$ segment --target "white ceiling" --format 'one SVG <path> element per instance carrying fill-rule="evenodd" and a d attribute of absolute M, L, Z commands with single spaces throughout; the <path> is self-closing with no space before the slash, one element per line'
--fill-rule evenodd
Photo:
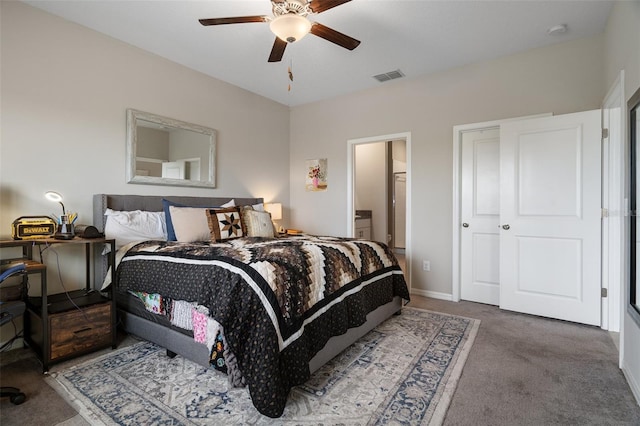
<path fill-rule="evenodd" d="M 351 52 L 312 34 L 287 47 L 281 63 L 267 63 L 275 36 L 270 32 L 268 23 L 253 23 L 203 27 L 197 19 L 254 15 L 271 15 L 270 0 L 167 1 L 163 0 L 130 1 L 112 0 L 38 1 L 24 0 L 29 4 L 196 70 L 287 105 L 294 106 L 394 82 L 379 83 L 372 76 L 399 69 L 411 78 L 475 62 L 500 57 L 533 48 L 597 34 L 603 32 L 613 1 L 538 1 L 372 0 L 355 0 L 319 14 L 309 15 L 311 19 L 360 40 L 361 45 Z M 549 36 L 546 29 L 558 24 L 566 24 L 569 30 L 561 35 Z M 289 92 L 287 69 L 290 65 L 295 76 Z"/>

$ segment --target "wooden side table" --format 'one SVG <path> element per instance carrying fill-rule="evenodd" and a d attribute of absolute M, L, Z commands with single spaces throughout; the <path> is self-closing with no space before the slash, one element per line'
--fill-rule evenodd
<path fill-rule="evenodd" d="M 108 243 L 111 249 L 108 258 L 112 276 L 112 282 L 115 282 L 115 240 L 102 238 L 86 239 L 76 237 L 70 240 L 46 239 L 22 240 L 0 240 L 0 248 L 21 246 L 23 253 L 22 258 L 5 259 L 0 262 L 7 265 L 23 261 L 27 267 L 27 273 L 41 273 L 41 296 L 24 295 L 27 308 L 25 315 L 25 342 L 36 351 L 43 365 L 43 373 L 48 372 L 50 365 L 76 356 L 109 346 L 115 349 L 117 345 L 116 324 L 116 309 L 115 298 L 111 288 L 105 293 L 101 293 L 95 289 L 91 276 L 92 262 L 91 249 Z M 46 265 L 34 259 L 33 249 L 37 247 L 40 252 L 48 246 L 57 245 L 63 246 L 69 244 L 83 244 L 85 248 L 86 272 L 86 284 L 84 289 L 49 295 L 46 277 Z"/>

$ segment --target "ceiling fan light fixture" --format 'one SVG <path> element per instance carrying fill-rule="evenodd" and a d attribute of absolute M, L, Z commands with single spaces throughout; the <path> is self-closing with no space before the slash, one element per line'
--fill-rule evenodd
<path fill-rule="evenodd" d="M 307 34 L 308 34 L 311 28 L 311 22 L 304 17 L 291 13 L 278 16 L 270 22 L 270 29 L 280 39 L 287 42 L 292 43 L 301 39 Z"/>

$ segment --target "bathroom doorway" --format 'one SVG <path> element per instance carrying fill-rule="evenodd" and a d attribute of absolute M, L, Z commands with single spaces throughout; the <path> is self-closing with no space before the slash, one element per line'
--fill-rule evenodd
<path fill-rule="evenodd" d="M 347 235 L 359 238 L 365 238 L 386 243 L 392 249 L 405 273 L 405 277 L 409 282 L 410 263 L 409 259 L 410 239 L 410 176 L 409 164 L 410 134 L 397 134 L 393 135 L 353 140 L 349 140 L 348 178 L 348 218 Z"/>

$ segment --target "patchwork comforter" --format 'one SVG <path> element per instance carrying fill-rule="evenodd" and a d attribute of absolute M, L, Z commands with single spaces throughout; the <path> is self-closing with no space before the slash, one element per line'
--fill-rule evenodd
<path fill-rule="evenodd" d="M 264 415 L 275 417 L 282 415 L 290 389 L 306 381 L 310 375 L 308 363 L 332 336 L 343 334 L 350 328 L 364 324 L 367 313 L 399 296 L 409 301 L 409 293 L 397 261 L 386 245 L 377 242 L 330 237 L 294 236 L 274 239 L 247 237 L 221 243 L 185 243 L 150 241 L 136 245 L 124 256 L 117 270 L 117 284 L 120 291 L 156 293 L 173 299 L 193 302 L 207 307 L 211 316 L 222 325 L 228 347 L 236 355 L 238 365 L 247 383 L 254 406 Z"/>

